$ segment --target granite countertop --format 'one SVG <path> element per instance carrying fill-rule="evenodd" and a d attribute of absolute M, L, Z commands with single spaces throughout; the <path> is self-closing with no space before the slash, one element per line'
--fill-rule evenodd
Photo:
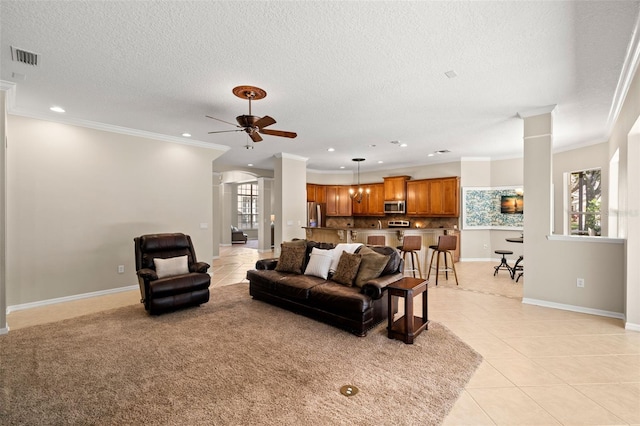
<path fill-rule="evenodd" d="M 393 231 L 406 230 L 431 231 L 458 230 L 453 228 L 426 228 L 404 227 L 384 227 L 380 228 L 374 227 L 361 228 L 349 227 L 303 227 L 304 229 L 317 230 L 344 230 L 367 231 Z"/>

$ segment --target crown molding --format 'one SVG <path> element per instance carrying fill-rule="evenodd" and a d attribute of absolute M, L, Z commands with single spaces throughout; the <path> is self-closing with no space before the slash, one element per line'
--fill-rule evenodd
<path fill-rule="evenodd" d="M 276 158 L 289 159 L 300 161 L 304 161 L 305 162 L 309 160 L 309 158 L 300 156 L 298 155 L 281 152 L 282 153 L 278 153 L 274 154 L 275 159 Z"/>
<path fill-rule="evenodd" d="M 608 140 L 613 130 L 613 127 L 617 121 L 621 110 L 640 62 L 640 13 L 637 18 L 631 39 L 629 43 L 623 65 L 615 92 L 607 121 L 607 130 L 606 134 Z"/>
<path fill-rule="evenodd" d="M 549 105 L 518 112 L 517 115 L 519 118 L 523 119 L 540 115 L 550 113 L 556 113 L 558 109 L 557 103 L 552 105 Z"/>
<path fill-rule="evenodd" d="M 15 93 L 17 85 L 15 83 L 3 80 L 0 80 L 0 91 L 6 91 L 6 107 L 8 111 L 14 108 L 15 104 Z"/>

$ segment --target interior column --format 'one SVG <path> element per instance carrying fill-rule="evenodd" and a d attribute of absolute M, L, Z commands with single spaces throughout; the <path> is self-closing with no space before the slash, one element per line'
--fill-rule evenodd
<path fill-rule="evenodd" d="M 290 241 L 294 238 L 305 239 L 306 231 L 302 228 L 306 222 L 306 166 L 307 158 L 285 153 L 275 154 L 274 181 L 274 199 L 275 229 L 274 254 L 279 257 L 280 251 L 280 245 L 282 241 Z"/>
<path fill-rule="evenodd" d="M 0 140 L 2 145 L 0 148 L 0 334 L 6 334 L 8 330 L 6 319 L 6 249 L 6 173 L 6 139 L 7 141 L 6 128 L 7 124 L 6 119 L 6 109 L 7 89 L 4 85 L 0 87 L 0 119 L 2 123 L 0 127 Z"/>
<path fill-rule="evenodd" d="M 272 203 L 273 184 L 274 180 L 272 178 L 258 177 L 258 216 L 260 221 L 260 225 L 258 231 L 258 251 L 262 252 L 271 251 L 271 215 L 273 214 Z"/>
<path fill-rule="evenodd" d="M 524 296 L 528 297 L 531 289 L 535 289 L 544 275 L 538 273 L 548 267 L 545 263 L 545 248 L 547 244 L 546 236 L 552 233 L 553 201 L 552 171 L 553 113 L 555 105 L 539 110 L 519 114 L 524 120 L 524 146 L 523 177 L 525 206 L 524 223 L 524 245 L 523 250 L 526 268 L 526 278 L 524 286 Z"/>

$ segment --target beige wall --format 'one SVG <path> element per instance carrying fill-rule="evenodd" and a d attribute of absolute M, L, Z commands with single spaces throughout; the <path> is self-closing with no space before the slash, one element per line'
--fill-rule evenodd
<path fill-rule="evenodd" d="M 553 175 L 554 197 L 554 221 L 553 234 L 565 234 L 564 229 L 564 225 L 568 217 L 568 212 L 564 209 L 565 199 L 568 195 L 563 181 L 565 173 L 583 170 L 601 168 L 601 173 L 602 197 L 601 201 L 602 211 L 602 236 L 608 235 L 608 217 L 607 208 L 608 204 L 609 172 L 608 143 L 602 143 L 558 153 L 553 156 Z"/>
<path fill-rule="evenodd" d="M 275 232 L 274 251 L 277 256 L 280 252 L 280 242 L 285 241 L 290 241 L 295 238 L 306 238 L 306 232 L 302 227 L 306 226 L 306 181 L 300 177 L 306 176 L 306 158 L 284 153 L 277 155 L 274 176 L 274 199 L 277 200 L 274 211 L 276 219 L 275 224 Z"/>
<path fill-rule="evenodd" d="M 5 141 L 6 137 L 6 90 L 0 90 L 0 121 L 3 125 L 0 125 L 0 214 L 0 334 L 7 333 L 6 314 L 6 253 L 5 249 L 6 239 L 6 180 L 6 145 Z"/>
<path fill-rule="evenodd" d="M 461 170 L 460 162 L 449 162 L 406 168 L 393 169 L 374 172 L 362 172 L 363 165 L 361 165 L 360 181 L 363 183 L 382 183 L 385 177 L 406 175 L 411 177 L 411 179 L 422 179 L 452 176 L 460 176 Z M 306 173 L 307 183 L 334 185 L 351 185 L 357 183 L 357 173 L 355 164 L 353 164 L 353 170 L 333 173 L 328 173 L 309 170 Z"/>
<path fill-rule="evenodd" d="M 639 205 L 640 191 L 638 191 L 638 172 L 640 165 L 640 67 L 632 79 L 628 93 L 612 131 L 609 143 L 609 160 L 619 149 L 619 179 L 618 201 L 619 219 L 618 223 L 619 233 L 627 239 L 626 249 L 624 255 L 626 260 L 625 267 L 625 311 L 627 327 L 635 330 L 640 331 L 640 262 L 640 214 Z"/>
<path fill-rule="evenodd" d="M 17 116 L 8 115 L 7 193 L 7 305 L 13 305 L 129 286 L 137 284 L 132 238 L 146 233 L 167 232 L 183 232 L 191 235 L 200 261 L 212 262 L 212 162 L 222 151 L 85 128 Z M 117 265 L 125 265 L 125 274 L 117 274 Z M 207 229 L 201 229 L 200 224 L 207 224 Z"/>

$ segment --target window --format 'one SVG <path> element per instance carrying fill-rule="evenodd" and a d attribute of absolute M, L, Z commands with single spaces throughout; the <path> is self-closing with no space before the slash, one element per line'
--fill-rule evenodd
<path fill-rule="evenodd" d="M 237 212 L 238 227 L 241 229 L 254 229 L 258 228 L 258 185 L 255 183 L 249 183 L 245 184 L 239 184 L 237 187 Z"/>
<path fill-rule="evenodd" d="M 574 172 L 570 173 L 569 183 L 570 205 L 569 219 L 570 231 L 571 235 L 601 235 L 601 169 L 593 169 Z"/>

